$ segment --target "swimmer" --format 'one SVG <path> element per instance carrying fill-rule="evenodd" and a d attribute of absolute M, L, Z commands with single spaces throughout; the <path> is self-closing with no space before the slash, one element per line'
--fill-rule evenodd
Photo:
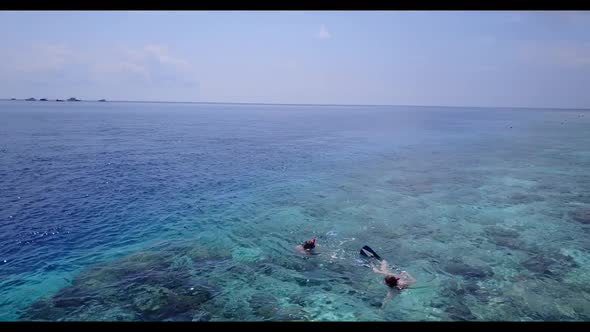
<path fill-rule="evenodd" d="M 390 271 L 387 261 L 383 259 L 368 246 L 364 246 L 361 250 L 360 255 L 375 259 L 378 263 L 374 261 L 371 265 L 373 271 L 380 274 L 384 275 L 384 282 L 388 287 L 388 292 L 382 303 L 381 308 L 384 308 L 394 295 L 400 291 L 407 288 L 417 281 L 405 271 L 401 271 L 399 275 Z"/>
<path fill-rule="evenodd" d="M 373 271 L 380 274 L 385 275 L 384 280 L 385 284 L 392 288 L 396 288 L 401 290 L 407 288 L 417 281 L 405 271 L 401 271 L 399 275 L 389 271 L 388 263 L 384 260 L 382 260 L 378 267 L 373 265 Z"/>
<path fill-rule="evenodd" d="M 316 239 L 315 237 L 311 240 L 305 241 L 303 244 L 296 246 L 296 249 L 303 253 L 311 254 L 315 253 L 314 250 L 316 248 Z M 318 248 L 320 246 L 318 245 L 317 245 Z"/>

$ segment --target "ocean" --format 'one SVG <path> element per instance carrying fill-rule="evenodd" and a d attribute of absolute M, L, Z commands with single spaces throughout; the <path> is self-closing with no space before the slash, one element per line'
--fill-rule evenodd
<path fill-rule="evenodd" d="M 385 106 L 343 106 L 106 102 L 46 102 L 0 101 L 0 320 L 101 321 L 127 320 L 228 321 L 290 320 L 323 321 L 445 321 L 469 320 L 518 321 L 590 320 L 590 112 L 582 110 Z M 387 288 L 381 276 L 359 262 L 359 248 L 368 244 L 398 271 L 408 271 L 418 281 L 381 307 Z M 313 237 L 317 237 L 316 255 L 304 255 L 294 247 Z"/>

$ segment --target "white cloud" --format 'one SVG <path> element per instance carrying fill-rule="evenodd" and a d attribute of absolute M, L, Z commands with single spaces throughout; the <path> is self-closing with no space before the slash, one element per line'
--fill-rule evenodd
<path fill-rule="evenodd" d="M 165 45 L 151 44 L 149 44 L 143 47 L 144 50 L 157 56 L 163 56 L 167 54 L 168 54 L 168 47 Z"/>
<path fill-rule="evenodd" d="M 497 38 L 493 36 L 487 35 L 485 36 L 481 36 L 479 40 L 478 41 L 480 45 L 487 47 L 491 47 L 497 44 Z"/>
<path fill-rule="evenodd" d="M 27 74 L 31 73 L 42 74 L 60 71 L 64 69 L 69 65 L 81 64 L 84 60 L 84 54 L 81 52 L 76 52 L 67 45 L 63 43 L 34 42 L 27 49 L 4 49 L 0 55 L 0 64 L 4 67 L 2 71 L 23 74 Z"/>
<path fill-rule="evenodd" d="M 126 45 L 103 45 L 91 50 L 75 47 L 69 44 L 58 42 L 34 42 L 22 47 L 7 47 L 0 54 L 0 71 L 4 80 L 8 82 L 13 82 L 12 86 L 23 86 L 42 93 L 55 93 L 56 97 L 61 95 L 60 91 L 102 91 L 125 98 L 125 92 L 149 89 L 148 91 L 184 91 L 185 94 L 194 96 L 198 90 L 197 70 L 188 60 L 173 54 L 165 45 L 153 44 L 136 47 L 130 47 Z"/>
<path fill-rule="evenodd" d="M 329 39 L 332 38 L 332 34 L 329 32 L 324 24 L 321 24 L 320 29 L 316 37 L 321 40 Z"/>
<path fill-rule="evenodd" d="M 531 42 L 520 46 L 519 53 L 520 58 L 530 64 L 537 65 L 568 67 L 586 67 L 590 68 L 590 45 L 586 43 L 560 42 L 545 43 Z"/>
<path fill-rule="evenodd" d="M 510 21 L 516 23 L 520 23 L 524 21 L 524 19 L 523 15 L 517 12 L 513 12 L 515 13 L 511 13 L 508 17 Z"/>
<path fill-rule="evenodd" d="M 0 65 L 3 71 L 17 75 L 51 75 L 58 72 L 79 71 L 84 68 L 95 78 L 102 80 L 109 76 L 115 77 L 120 74 L 131 74 L 147 83 L 152 82 L 153 75 L 158 73 L 170 78 L 177 77 L 182 80 L 194 79 L 194 70 L 189 61 L 172 55 L 165 45 L 150 44 L 140 48 L 131 48 L 127 46 L 111 47 L 103 47 L 99 50 L 94 51 L 84 51 L 63 43 L 35 42 L 25 48 L 4 50 L 0 56 Z"/>
<path fill-rule="evenodd" d="M 496 72 L 500 70 L 501 69 L 499 66 L 491 65 L 487 65 L 483 64 L 481 65 L 477 65 L 474 67 L 475 71 L 484 72 L 488 73 L 491 72 Z"/>
<path fill-rule="evenodd" d="M 90 67 L 90 73 L 91 79 L 97 83 L 106 85 L 111 83 L 116 79 L 120 83 L 139 83 L 151 85 L 153 83 L 150 72 L 145 66 L 130 62 L 121 61 L 123 62 L 106 62 L 91 64 Z"/>
<path fill-rule="evenodd" d="M 288 60 L 286 64 L 286 68 L 292 70 L 297 68 L 297 61 L 293 60 Z"/>
<path fill-rule="evenodd" d="M 511 22 L 518 23 L 528 23 L 537 25 L 541 25 L 545 27 L 552 26 L 582 26 L 590 24 L 590 12 L 586 11 L 519 11 L 515 12 L 510 12 L 508 18 Z"/>

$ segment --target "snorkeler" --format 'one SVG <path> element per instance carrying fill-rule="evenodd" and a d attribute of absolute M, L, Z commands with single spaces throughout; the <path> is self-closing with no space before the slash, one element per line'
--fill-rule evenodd
<path fill-rule="evenodd" d="M 296 246 L 296 250 L 297 249 L 302 252 L 310 254 L 314 253 L 314 250 L 316 246 L 316 239 L 315 237 L 311 240 L 305 241 L 303 244 Z"/>
<path fill-rule="evenodd" d="M 360 251 L 360 255 L 374 259 L 371 263 L 372 270 L 377 273 L 385 275 L 384 282 L 388 287 L 388 292 L 382 303 L 382 309 L 394 295 L 396 293 L 408 287 L 417 281 L 405 271 L 401 271 L 399 275 L 389 271 L 389 267 L 387 261 L 383 259 L 368 246 L 364 246 Z"/>

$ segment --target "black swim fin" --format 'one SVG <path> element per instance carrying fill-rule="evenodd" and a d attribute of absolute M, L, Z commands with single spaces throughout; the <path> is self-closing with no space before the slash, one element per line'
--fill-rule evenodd
<path fill-rule="evenodd" d="M 382 259 L 379 255 L 368 246 L 365 245 L 360 251 L 360 255 L 372 258 L 376 258 L 377 260 L 381 261 Z"/>

